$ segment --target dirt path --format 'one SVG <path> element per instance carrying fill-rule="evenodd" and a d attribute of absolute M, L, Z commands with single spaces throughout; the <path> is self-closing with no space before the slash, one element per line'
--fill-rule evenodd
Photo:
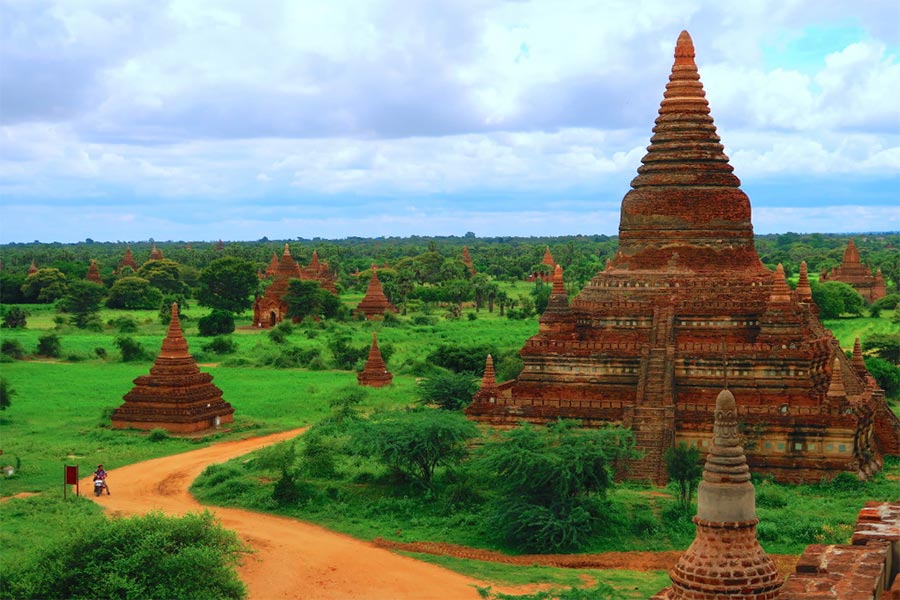
<path fill-rule="evenodd" d="M 479 582 L 442 568 L 399 555 L 373 545 L 299 521 L 230 508 L 214 508 L 214 512 L 225 528 L 235 530 L 255 551 L 238 571 L 247 585 L 250 600 L 300 599 L 308 600 L 357 598 L 394 600 L 406 598 L 443 600 L 480 598 L 473 586 Z M 263 446 L 294 437 L 304 431 L 300 429 L 251 439 L 222 443 L 179 455 L 157 459 L 113 470 L 109 477 L 111 495 L 91 498 L 116 515 L 142 514 L 155 509 L 174 516 L 204 509 L 188 492 L 189 485 L 210 464 L 224 462 Z M 81 481 L 81 489 L 91 494 L 91 482 L 89 477 Z"/>

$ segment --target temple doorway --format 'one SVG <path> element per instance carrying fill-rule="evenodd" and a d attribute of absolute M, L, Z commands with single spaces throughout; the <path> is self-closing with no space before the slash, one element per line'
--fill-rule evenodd
<path fill-rule="evenodd" d="M 276 325 L 277 321 L 277 316 L 275 311 L 270 311 L 269 321 L 270 321 L 269 325 L 273 327 Z"/>

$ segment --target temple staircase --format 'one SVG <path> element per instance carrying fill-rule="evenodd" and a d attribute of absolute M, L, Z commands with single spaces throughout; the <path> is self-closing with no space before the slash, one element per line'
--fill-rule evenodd
<path fill-rule="evenodd" d="M 674 443 L 675 418 L 674 373 L 675 351 L 674 309 L 671 305 L 655 308 L 649 343 L 642 351 L 640 372 L 635 406 L 626 417 L 626 425 L 630 426 L 634 434 L 636 450 L 644 456 L 631 464 L 627 477 L 634 480 L 649 480 L 658 485 L 663 485 L 668 481 L 665 453 Z"/>

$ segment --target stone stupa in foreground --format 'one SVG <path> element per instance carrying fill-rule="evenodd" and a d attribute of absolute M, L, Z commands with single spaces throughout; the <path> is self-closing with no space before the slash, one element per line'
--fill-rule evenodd
<path fill-rule="evenodd" d="M 588 426 L 614 422 L 633 429 L 636 448 L 645 456 L 625 474 L 632 479 L 666 482 L 665 454 L 675 443 L 686 442 L 707 451 L 712 441 L 708 427 L 723 379 L 741 400 L 739 420 L 755 443 L 747 458 L 753 471 L 791 482 L 817 481 L 847 470 L 864 479 L 880 469 L 883 454 L 900 454 L 900 422 L 885 403 L 883 391 L 853 368 L 832 334 L 823 327 L 808 289 L 790 290 L 782 269 L 772 272 L 761 263 L 754 244 L 750 203 L 720 143 L 694 58 L 693 42 L 687 32 L 680 33 L 674 61 L 646 156 L 622 202 L 618 250 L 604 271 L 599 272 L 570 303 L 556 284 L 547 311 L 541 318 L 539 331 L 520 351 L 524 366 L 516 380 L 498 383 L 496 396 L 476 397 L 466 411 L 475 420 L 509 426 L 524 420 L 541 423 L 563 418 L 579 419 Z M 844 382 L 840 397 L 827 393 L 836 377 Z"/>
<path fill-rule="evenodd" d="M 179 321 L 177 304 L 173 302 L 170 324 L 159 355 L 148 375 L 140 376 L 134 380 L 135 387 L 124 396 L 125 403 L 115 410 L 111 418 L 114 428 L 130 428 L 148 430 L 161 428 L 173 433 L 190 433 L 216 427 L 233 421 L 234 408 L 222 399 L 222 391 L 213 384 L 211 375 L 200 371 L 194 359 L 189 352 Z"/>

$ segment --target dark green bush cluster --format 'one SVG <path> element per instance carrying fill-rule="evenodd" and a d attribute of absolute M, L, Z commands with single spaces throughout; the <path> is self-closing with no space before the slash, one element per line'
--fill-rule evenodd
<path fill-rule="evenodd" d="M 243 599 L 246 591 L 236 572 L 236 566 L 246 550 L 234 533 L 223 529 L 208 512 L 175 518 L 156 513 L 130 518 L 96 519 L 87 527 L 73 528 L 32 555 L 28 555 L 8 573 L 4 574 L 4 597 L 53 599 L 158 598 Z"/>
<path fill-rule="evenodd" d="M 107 321 L 107 325 L 108 325 L 117 329 L 119 333 L 135 333 L 138 329 L 138 325 L 132 317 L 128 316 L 121 316 Z"/>
<path fill-rule="evenodd" d="M 3 307 L 3 321 L 1 326 L 4 328 L 25 328 L 27 324 L 27 318 L 28 314 L 26 310 L 17 306 L 12 306 L 7 308 Z"/>
<path fill-rule="evenodd" d="M 230 336 L 217 336 L 209 342 L 202 345 L 202 349 L 207 352 L 212 352 L 216 354 L 232 354 L 237 351 L 237 345 Z"/>
<path fill-rule="evenodd" d="M 142 345 L 133 338 L 128 336 L 117 336 L 113 343 L 120 351 L 123 362 L 129 362 L 146 360 L 148 357 L 146 352 Z"/>
<path fill-rule="evenodd" d="M 24 349 L 18 340 L 10 339 L 1 341 L 0 346 L 0 351 L 3 355 L 12 359 L 22 359 L 24 356 Z"/>
<path fill-rule="evenodd" d="M 234 316 L 231 312 L 214 308 L 206 317 L 201 317 L 198 321 L 198 331 L 201 336 L 214 336 L 228 334 L 232 333 L 235 329 Z"/>
<path fill-rule="evenodd" d="M 38 339 L 38 343 L 36 353 L 41 356 L 57 358 L 61 355 L 61 342 L 59 337 L 55 334 L 47 334 L 42 336 Z"/>

